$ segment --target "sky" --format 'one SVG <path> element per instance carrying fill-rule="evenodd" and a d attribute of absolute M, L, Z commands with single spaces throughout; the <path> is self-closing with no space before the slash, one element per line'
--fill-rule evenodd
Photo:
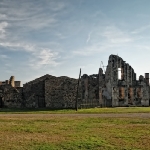
<path fill-rule="evenodd" d="M 78 78 L 80 67 L 82 74 L 97 74 L 102 60 L 105 67 L 108 65 L 108 61 L 109 55 L 114 54 L 119 56 L 133 67 L 135 72 L 137 73 L 137 77 L 146 73 L 150 73 L 150 58 L 150 1 L 148 0 L 71 0 L 0 0 L 0 78 L 1 81 L 9 79 L 13 75 L 17 81 L 19 80 L 25 83 L 41 76 L 48 74 L 55 76 L 68 76 L 74 78 Z"/>

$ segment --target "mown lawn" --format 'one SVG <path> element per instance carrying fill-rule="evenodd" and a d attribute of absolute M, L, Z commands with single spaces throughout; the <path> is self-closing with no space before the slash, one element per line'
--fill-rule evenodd
<path fill-rule="evenodd" d="M 16 114 L 20 113 L 18 114 L 68 114 L 72 113 L 70 114 L 77 113 L 82 114 L 89 113 L 87 114 L 92 113 L 97 113 L 95 114 L 104 113 L 150 113 L 150 107 L 117 107 L 115 108 L 99 108 L 83 109 L 78 109 L 78 111 L 76 111 L 72 109 L 53 110 L 47 108 L 41 109 L 24 109 L 26 108 L 18 109 L 1 108 L 0 109 L 0 114 L 6 114 L 6 113 L 10 114 L 11 113 Z"/>
<path fill-rule="evenodd" d="M 76 150 L 80 149 L 85 150 L 89 149 L 90 150 L 150 150 L 150 119 L 142 118 L 106 118 L 96 117 L 66 116 L 66 117 L 42 115 L 34 115 L 34 117 L 31 115 L 23 115 L 24 117 L 16 115 L 11 115 L 0 115 L 0 150 L 61 150 Z"/>

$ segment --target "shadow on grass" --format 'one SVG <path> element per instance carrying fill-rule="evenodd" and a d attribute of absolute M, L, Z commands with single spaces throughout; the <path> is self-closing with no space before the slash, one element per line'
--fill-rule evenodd
<path fill-rule="evenodd" d="M 5 114 L 7 113 L 12 114 L 10 113 L 14 114 L 18 114 L 16 113 L 21 114 L 93 114 L 110 113 L 150 113 L 150 107 L 117 107 L 115 108 L 94 108 L 82 109 L 78 109 L 78 111 L 77 111 L 74 109 L 67 108 L 63 109 L 59 109 L 45 108 L 0 108 L 0 114 Z"/>
<path fill-rule="evenodd" d="M 61 112 L 59 113 L 63 112 L 61 113 L 66 112 L 71 112 L 76 110 L 74 109 L 58 109 L 44 108 L 0 108 L 0 113 L 34 113 L 43 112 L 48 113 L 48 112 L 52 113 Z"/>

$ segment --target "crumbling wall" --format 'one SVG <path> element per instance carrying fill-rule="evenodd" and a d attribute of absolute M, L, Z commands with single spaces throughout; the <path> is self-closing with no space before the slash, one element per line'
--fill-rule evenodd
<path fill-rule="evenodd" d="M 149 106 L 149 74 L 147 73 L 145 74 L 145 78 L 142 76 L 139 77 L 139 81 L 136 80 L 136 75 L 133 68 L 120 57 L 116 55 L 110 55 L 108 62 L 108 64 L 105 75 L 105 84 L 107 85 L 108 82 L 110 82 L 112 89 L 112 93 L 111 97 L 112 101 L 112 106 L 125 106 L 132 105 L 145 106 Z M 119 79 L 118 74 L 118 68 L 121 68 L 121 79 Z"/>
<path fill-rule="evenodd" d="M 17 108 L 23 107 L 22 106 L 22 88 L 17 89 L 13 87 L 10 85 L 2 85 L 4 86 L 0 86 L 0 92 L 1 90 L 0 95 L 2 101 L 0 102 L 2 103 L 1 106 L 2 107 Z"/>
<path fill-rule="evenodd" d="M 133 106 L 149 106 L 150 93 L 149 90 L 149 74 L 147 73 L 145 74 L 145 78 L 142 76 L 139 77 L 139 80 L 136 80 L 136 73 L 135 73 L 133 68 L 120 57 L 116 55 L 110 55 L 108 62 L 108 64 L 106 67 L 106 73 L 105 71 L 104 73 L 102 68 L 100 68 L 98 74 L 91 75 L 89 76 L 85 74 L 81 77 L 82 98 L 82 103 L 85 104 L 89 104 L 95 102 L 97 103 L 97 106 L 106 107 L 128 106 L 132 105 Z M 120 74 L 118 73 L 120 70 Z"/>

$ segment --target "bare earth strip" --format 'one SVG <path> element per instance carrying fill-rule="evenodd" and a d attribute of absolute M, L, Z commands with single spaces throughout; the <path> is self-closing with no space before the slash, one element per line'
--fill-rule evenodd
<path fill-rule="evenodd" d="M 24 117 L 22 118 L 29 117 L 33 118 L 36 117 L 36 118 L 41 117 L 45 118 L 52 117 L 101 117 L 112 118 L 110 117 L 115 118 L 121 118 L 119 117 L 124 118 L 150 118 L 150 113 L 124 113 L 118 114 L 110 113 L 108 114 L 0 114 L 0 117 L 22 117 L 20 118 Z"/>

